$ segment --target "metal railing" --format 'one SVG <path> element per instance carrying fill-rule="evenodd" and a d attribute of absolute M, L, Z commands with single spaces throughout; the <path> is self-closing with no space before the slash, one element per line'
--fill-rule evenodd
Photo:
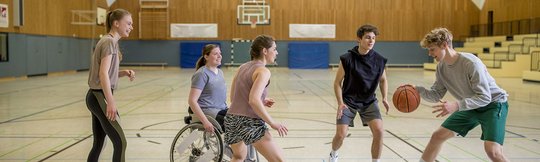
<path fill-rule="evenodd" d="M 527 37 L 523 38 L 523 48 L 522 52 L 525 53 L 530 53 L 530 47 L 535 47 L 540 46 L 539 41 L 540 38 L 538 34 L 537 35 L 536 37 Z"/>
<path fill-rule="evenodd" d="M 510 21 L 500 22 L 493 23 L 492 29 L 490 34 L 489 28 L 489 24 L 483 24 L 471 25 L 469 38 L 470 37 L 492 36 L 501 35 L 514 35 L 523 34 L 540 33 L 540 18 L 534 18 L 530 19 L 526 19 Z"/>
<path fill-rule="evenodd" d="M 531 66 L 530 70 L 533 71 L 540 71 L 540 51 L 534 51 L 532 52 L 531 53 Z"/>
<path fill-rule="evenodd" d="M 530 52 L 530 48 L 533 47 L 538 47 L 539 45 L 539 38 L 537 34 L 537 37 L 524 37 L 521 42 L 523 43 L 518 44 L 511 44 L 506 47 L 508 49 L 505 51 L 496 51 L 491 53 L 490 63 L 489 63 L 485 65 L 491 68 L 501 68 L 502 62 L 505 61 L 515 61 L 516 59 L 516 55 L 525 54 L 529 54 Z M 533 64 L 537 64 L 538 61 L 535 61 L 531 60 L 531 66 L 533 66 Z M 535 67 L 539 67 L 537 66 L 535 65 Z"/>

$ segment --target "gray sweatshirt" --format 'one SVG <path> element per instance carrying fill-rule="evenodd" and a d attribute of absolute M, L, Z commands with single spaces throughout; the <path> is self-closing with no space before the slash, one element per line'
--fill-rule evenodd
<path fill-rule="evenodd" d="M 470 53 L 459 52 L 459 56 L 455 63 L 451 65 L 449 65 L 443 62 L 439 62 L 437 66 L 436 76 L 436 80 L 431 89 L 427 89 L 421 86 L 417 86 L 417 90 L 419 91 L 421 97 L 429 102 L 439 102 L 448 90 L 458 101 L 459 111 L 463 111 L 470 110 L 486 106 L 487 105 L 492 102 L 506 102 L 508 94 L 504 90 L 497 86 L 493 77 L 488 72 L 486 67 L 479 58 Z"/>

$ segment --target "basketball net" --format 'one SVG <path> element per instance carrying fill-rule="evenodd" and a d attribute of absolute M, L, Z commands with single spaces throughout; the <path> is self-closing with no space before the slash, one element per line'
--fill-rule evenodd
<path fill-rule="evenodd" d="M 256 19 L 251 19 L 251 25 L 250 25 L 252 29 L 256 28 L 256 21 L 257 23 Z"/>

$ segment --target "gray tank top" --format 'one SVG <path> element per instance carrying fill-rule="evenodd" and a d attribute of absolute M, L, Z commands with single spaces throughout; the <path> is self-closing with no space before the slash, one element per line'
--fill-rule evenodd
<path fill-rule="evenodd" d="M 254 118 L 261 119 L 254 111 L 252 107 L 248 104 L 249 98 L 249 94 L 254 82 L 253 83 L 252 77 L 255 70 L 259 67 L 264 67 L 264 63 L 257 61 L 250 61 L 241 65 L 237 73 L 234 84 L 235 89 L 234 90 L 235 94 L 231 94 L 232 96 L 232 102 L 230 108 L 227 113 L 237 115 L 250 117 Z M 262 94 L 261 99 L 262 101 L 267 97 L 268 83 Z"/>

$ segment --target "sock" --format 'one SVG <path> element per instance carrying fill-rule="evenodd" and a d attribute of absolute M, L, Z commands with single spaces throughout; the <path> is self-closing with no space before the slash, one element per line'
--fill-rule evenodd
<path fill-rule="evenodd" d="M 380 162 L 380 159 L 372 159 L 372 162 Z"/>
<path fill-rule="evenodd" d="M 427 162 L 421 158 L 420 158 L 419 162 Z"/>
<path fill-rule="evenodd" d="M 330 154 L 331 156 L 336 157 L 338 155 L 337 151 L 333 150 L 330 152 Z"/>

